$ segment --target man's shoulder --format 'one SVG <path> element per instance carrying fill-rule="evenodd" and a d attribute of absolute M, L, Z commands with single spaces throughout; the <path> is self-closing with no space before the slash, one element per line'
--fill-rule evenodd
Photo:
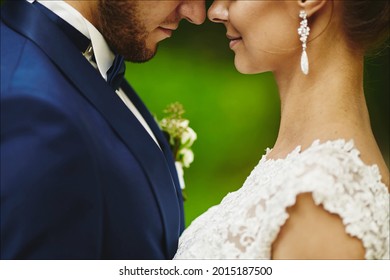
<path fill-rule="evenodd" d="M 29 39 L 15 31 L 10 28 L 1 21 L 1 65 L 6 67 L 3 70 L 7 72 L 12 71 L 17 67 L 25 67 L 34 71 L 41 68 L 42 64 L 52 65 L 52 63 L 47 56 L 41 49 L 41 48 Z"/>
<path fill-rule="evenodd" d="M 1 95 L 3 99 L 8 93 L 24 92 L 41 92 L 42 95 L 46 91 L 53 92 L 57 91 L 70 90 L 67 86 L 71 85 L 69 81 L 42 49 L 29 39 L 23 36 L 1 23 L 1 34 L 2 38 L 1 43 Z"/>

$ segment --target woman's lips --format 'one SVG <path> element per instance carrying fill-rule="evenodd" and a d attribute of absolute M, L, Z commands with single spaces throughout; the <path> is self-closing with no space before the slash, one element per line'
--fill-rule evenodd
<path fill-rule="evenodd" d="M 230 41 L 229 46 L 231 49 L 235 46 L 242 41 L 242 37 L 236 36 L 234 36 L 227 34 L 227 37 Z"/>

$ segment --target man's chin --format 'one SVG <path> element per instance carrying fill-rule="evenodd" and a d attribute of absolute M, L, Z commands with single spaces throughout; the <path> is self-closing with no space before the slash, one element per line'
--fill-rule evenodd
<path fill-rule="evenodd" d="M 135 63 L 142 63 L 150 61 L 156 55 L 157 51 L 157 45 L 154 50 L 148 49 L 144 49 L 141 51 L 132 53 L 126 56 L 125 55 L 125 60 L 128 61 Z"/>

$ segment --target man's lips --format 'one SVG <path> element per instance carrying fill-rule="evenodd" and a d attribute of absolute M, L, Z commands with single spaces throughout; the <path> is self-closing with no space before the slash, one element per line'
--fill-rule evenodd
<path fill-rule="evenodd" d="M 168 36 L 171 37 L 173 31 L 177 29 L 177 27 L 163 27 L 161 26 L 158 28 Z"/>

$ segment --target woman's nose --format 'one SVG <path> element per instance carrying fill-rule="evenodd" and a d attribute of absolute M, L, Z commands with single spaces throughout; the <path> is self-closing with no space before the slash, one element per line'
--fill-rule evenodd
<path fill-rule="evenodd" d="M 217 23 L 223 23 L 227 21 L 228 19 L 228 2 L 230 1 L 222 0 L 215 0 L 210 7 L 208 11 L 208 17 L 210 21 Z"/>

